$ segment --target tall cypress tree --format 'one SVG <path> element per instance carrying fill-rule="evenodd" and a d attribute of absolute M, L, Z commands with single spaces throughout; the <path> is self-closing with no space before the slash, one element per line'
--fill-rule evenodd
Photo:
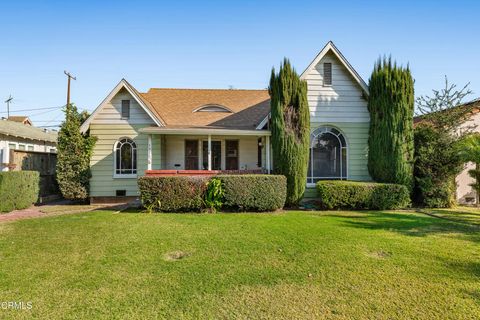
<path fill-rule="evenodd" d="M 272 68 L 269 90 L 271 101 L 271 126 L 272 138 L 274 171 L 279 174 L 285 175 L 287 179 L 287 205 L 296 205 L 302 199 L 305 189 L 308 165 L 310 132 L 310 118 L 307 97 L 307 83 L 300 79 L 298 75 L 289 62 L 285 57 L 278 74 Z"/>
<path fill-rule="evenodd" d="M 413 161 L 414 151 L 413 128 L 414 102 L 414 81 L 408 66 L 404 68 L 393 63 L 391 59 L 382 58 L 377 61 L 369 81 L 369 94 L 368 108 L 370 115 L 368 166 L 371 177 L 376 181 L 402 184 L 411 189 L 413 182 Z"/>

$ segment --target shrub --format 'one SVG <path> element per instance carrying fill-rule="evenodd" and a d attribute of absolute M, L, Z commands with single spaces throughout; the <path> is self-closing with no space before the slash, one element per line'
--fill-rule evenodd
<path fill-rule="evenodd" d="M 286 200 L 287 181 L 285 176 L 279 175 L 221 175 L 217 177 L 223 182 L 224 195 L 223 206 L 233 210 L 237 210 L 244 211 L 248 210 L 259 211 L 271 211 L 283 208 Z"/>
<path fill-rule="evenodd" d="M 317 189 L 322 208 L 327 209 L 378 209 L 382 210 L 389 209 L 398 209 L 406 207 L 410 204 L 409 190 L 406 186 L 397 184 L 390 184 L 367 182 L 339 181 L 332 181 L 326 180 L 317 182 Z"/>
<path fill-rule="evenodd" d="M 455 177 L 463 170 L 463 160 L 457 149 L 456 144 L 457 138 L 446 131 L 426 123 L 418 125 L 415 129 L 415 162 L 414 169 L 415 183 L 413 195 L 413 200 L 417 205 L 429 207 L 452 207 L 455 203 L 455 190 L 456 192 Z"/>
<path fill-rule="evenodd" d="M 310 113 L 307 96 L 307 85 L 306 81 L 302 80 L 291 65 L 287 58 L 283 62 L 277 75 L 272 68 L 269 88 L 269 92 L 271 99 L 271 123 L 273 156 L 274 172 L 286 176 L 287 180 L 287 195 L 286 202 L 288 206 L 296 205 L 303 197 L 305 191 L 310 145 Z"/>
<path fill-rule="evenodd" d="M 413 183 L 413 156 L 414 152 L 413 137 L 414 91 L 414 82 L 409 69 L 398 66 L 389 59 L 377 60 L 369 82 L 369 91 L 368 108 L 370 115 L 368 166 L 369 172 L 374 181 L 403 184 L 411 190 Z"/>
<path fill-rule="evenodd" d="M 212 178 L 207 184 L 207 189 L 205 195 L 205 205 L 211 212 L 215 212 L 222 207 L 223 203 L 224 192 L 221 179 L 216 178 Z"/>
<path fill-rule="evenodd" d="M 39 190 L 39 173 L 36 171 L 11 171 L 9 172 L 0 172 L 0 212 L 8 212 L 17 209 L 23 209 L 28 207 L 38 200 Z"/>
<path fill-rule="evenodd" d="M 71 104 L 65 108 L 66 119 L 62 124 L 58 136 L 58 150 L 56 170 L 57 179 L 60 190 L 64 198 L 71 200 L 84 200 L 88 198 L 89 194 L 89 179 L 91 178 L 90 161 L 96 140 L 96 138 L 80 132 L 80 127 L 86 116 L 86 113 L 79 113 L 75 105 Z"/>
<path fill-rule="evenodd" d="M 172 212 L 200 211 L 202 209 L 206 188 L 206 179 L 198 177 L 173 176 L 175 177 L 142 177 L 138 179 L 138 184 L 140 192 L 142 204 L 151 212 L 155 211 Z"/>

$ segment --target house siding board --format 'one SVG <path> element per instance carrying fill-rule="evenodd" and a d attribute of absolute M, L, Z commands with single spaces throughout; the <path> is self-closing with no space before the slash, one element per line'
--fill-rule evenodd
<path fill-rule="evenodd" d="M 114 168 L 113 148 L 116 141 L 123 137 L 129 137 L 136 143 L 137 149 L 137 175 L 142 176 L 147 168 L 147 135 L 138 133 L 139 129 L 149 125 L 119 125 L 121 124 L 112 125 L 98 124 L 92 123 L 90 126 L 90 134 L 98 138 L 97 142 L 94 148 L 91 163 L 92 177 L 90 181 L 91 197 L 100 197 L 115 196 L 116 190 L 126 190 L 127 196 L 138 196 L 137 178 L 113 178 Z M 159 162 L 159 154 L 152 152 L 152 159 L 154 164 Z M 155 145 L 158 141 L 154 138 L 151 142 L 155 149 Z"/>
<path fill-rule="evenodd" d="M 311 121 L 311 129 L 312 131 L 319 127 L 328 126 L 336 127 L 344 134 L 347 141 L 348 147 L 347 159 L 348 163 L 348 179 L 352 180 L 365 181 L 371 180 L 368 171 L 368 136 L 370 116 L 368 111 L 367 104 L 364 94 L 360 86 L 341 62 L 336 57 L 332 52 L 328 52 L 318 63 L 304 78 L 307 82 L 308 88 L 308 99 Z M 332 63 L 332 86 L 323 86 L 323 63 L 326 62 Z"/>
<path fill-rule="evenodd" d="M 149 124 L 156 124 L 151 118 L 128 91 L 124 89 L 122 89 L 96 114 L 94 119 L 92 120 L 91 124 L 118 124 L 125 125 L 142 124 L 140 125 Z M 122 100 L 130 100 L 130 117 L 127 119 L 122 119 L 121 110 Z"/>

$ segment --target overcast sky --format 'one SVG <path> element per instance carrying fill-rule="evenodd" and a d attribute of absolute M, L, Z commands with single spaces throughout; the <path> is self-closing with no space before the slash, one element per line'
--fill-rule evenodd
<path fill-rule="evenodd" d="M 283 57 L 288 57 L 299 72 L 303 71 L 327 41 L 332 40 L 367 83 L 375 60 L 381 55 L 391 55 L 398 63 L 410 65 L 414 77 L 417 95 L 430 93 L 431 88 L 441 88 L 446 74 L 453 83 L 461 85 L 469 82 L 474 93 L 469 100 L 480 96 L 480 24 L 477 17 L 480 10 L 480 1 L 291 1 L 258 1 L 169 1 L 164 4 L 159 1 L 34 1 L 2 1 L 0 5 L 0 116 L 6 116 L 6 106 L 3 102 L 11 93 L 14 98 L 10 114 L 28 114 L 37 126 L 59 124 L 63 117 L 60 108 L 25 112 L 14 112 L 18 110 L 57 107 L 66 104 L 66 78 L 62 71 L 68 70 L 78 78 L 72 84 L 71 100 L 81 109 L 93 110 L 121 79 L 125 78 L 141 91 L 154 87 L 206 88 L 263 88 L 267 86 L 271 68 L 278 65 Z"/>

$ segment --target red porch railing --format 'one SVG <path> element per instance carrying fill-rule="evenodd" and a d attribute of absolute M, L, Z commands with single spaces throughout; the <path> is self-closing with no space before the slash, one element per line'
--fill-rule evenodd
<path fill-rule="evenodd" d="M 145 173 L 146 176 L 210 176 L 228 174 L 260 174 L 267 173 L 262 169 L 253 169 L 249 170 L 192 170 L 146 170 Z"/>

